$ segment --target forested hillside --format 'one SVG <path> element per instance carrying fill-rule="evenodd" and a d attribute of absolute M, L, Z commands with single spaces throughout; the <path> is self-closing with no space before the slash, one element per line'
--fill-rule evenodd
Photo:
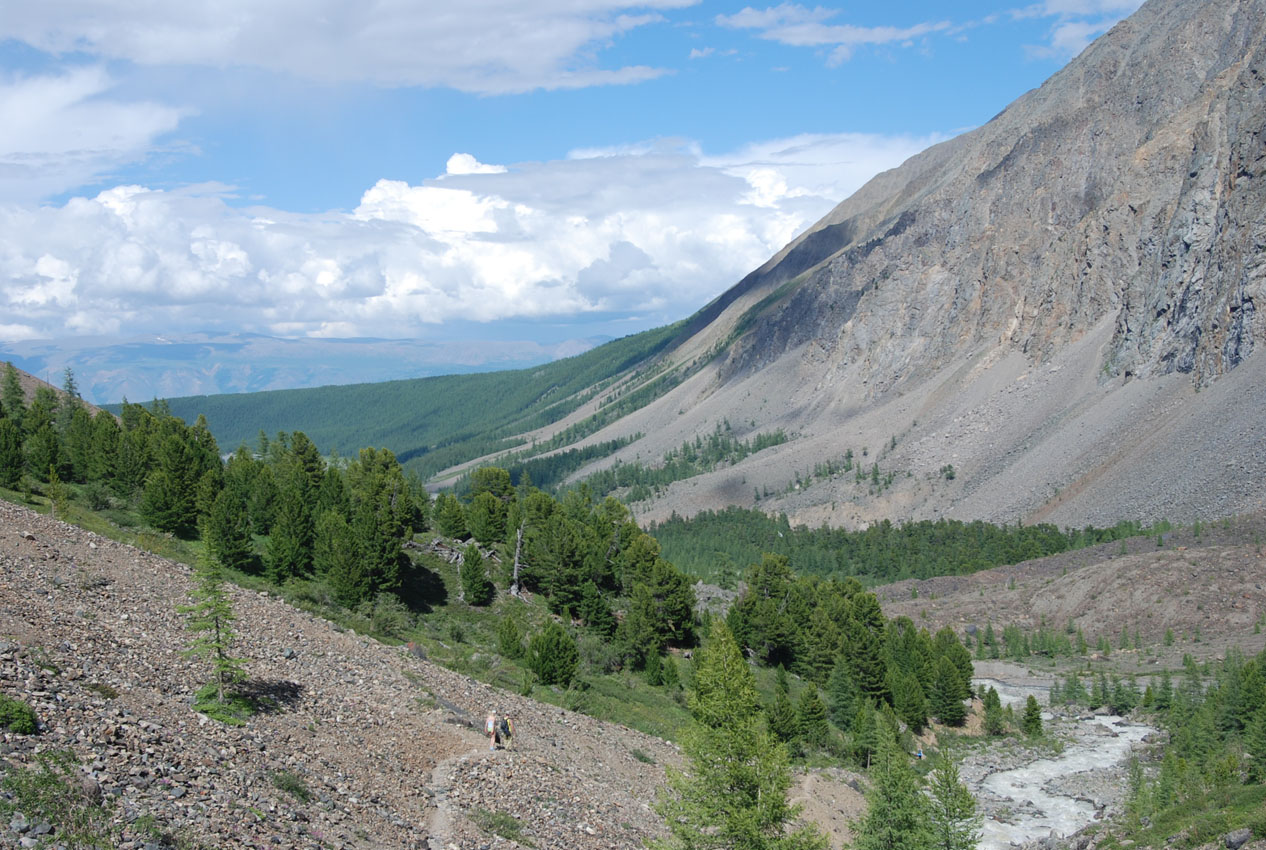
<path fill-rule="evenodd" d="M 773 515 L 733 506 L 719 511 L 703 511 L 688 519 L 675 516 L 648 529 L 664 549 L 665 556 L 691 574 L 727 586 L 732 586 L 743 565 L 756 562 L 767 552 L 790 558 L 799 573 L 840 580 L 853 576 L 870 583 L 889 582 L 903 579 L 965 574 L 1005 564 L 1013 564 L 1095 544 L 1167 529 L 1167 523 L 1152 529 L 1125 520 L 1110 528 L 1059 529 L 1051 524 L 1000 526 L 978 521 L 943 520 L 894 523 L 885 520 L 858 531 L 826 527 L 793 526 L 785 514 Z"/>
<path fill-rule="evenodd" d="M 582 354 L 530 369 L 365 384 L 232 395 L 184 397 L 166 400 L 173 414 L 190 422 L 203 414 L 220 444 L 228 449 L 255 444 L 258 434 L 301 430 L 325 450 L 353 454 L 366 444 L 391 448 L 404 466 L 427 476 L 446 467 L 485 454 L 513 449 L 525 443 L 514 435 L 560 420 L 620 376 L 662 351 L 680 329 L 680 323 L 612 341 Z M 614 408 L 600 422 L 590 423 L 591 431 L 614 416 Z"/>

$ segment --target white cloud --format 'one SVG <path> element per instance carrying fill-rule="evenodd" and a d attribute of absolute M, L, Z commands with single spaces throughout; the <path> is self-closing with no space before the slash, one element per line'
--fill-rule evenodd
<path fill-rule="evenodd" d="M 485 173 L 503 173 L 508 169 L 502 165 L 480 163 L 474 156 L 467 153 L 455 153 L 448 160 L 446 166 L 446 173 L 452 175 L 476 174 Z"/>
<path fill-rule="evenodd" d="M 904 42 L 935 32 L 950 30 L 950 22 L 925 22 L 907 27 L 884 26 L 864 27 L 847 24 L 827 24 L 828 20 L 837 15 L 839 11 L 819 7 L 812 9 L 792 3 L 784 3 L 778 6 L 759 10 L 748 7 L 732 15 L 720 15 L 715 19 L 718 25 L 732 28 L 761 30 L 759 37 L 791 46 L 835 46 L 829 58 L 830 64 L 837 64 L 850 58 L 853 50 L 860 46 L 897 43 L 907 47 Z"/>
<path fill-rule="evenodd" d="M 161 135 L 175 129 L 183 111 L 151 103 L 121 103 L 106 97 L 113 84 L 108 74 L 98 67 L 83 67 L 52 76 L 0 76 L 0 197 L 27 201 L 78 187 L 125 163 L 144 158 Z"/>
<path fill-rule="evenodd" d="M 599 68 L 592 54 L 624 33 L 662 20 L 657 11 L 689 6 L 698 0 L 482 0 L 455 5 L 397 0 L 187 0 L 173 3 L 137 3 L 126 0 L 45 0 L 9 5 L 0 19 L 0 39 L 15 39 L 47 52 L 85 54 L 147 65 L 254 67 L 321 81 L 365 81 L 385 85 L 449 86 L 463 91 L 495 93 L 637 82 L 660 75 L 664 70 L 642 66 Z"/>
<path fill-rule="evenodd" d="M 493 168 L 466 154 L 453 158 L 445 174 L 417 185 L 383 179 L 368 189 L 352 213 L 295 214 L 273 209 L 237 209 L 225 201 L 231 188 L 214 186 L 171 192 L 126 185 L 57 206 L 0 206 L 0 341 L 63 336 L 68 322 L 71 333 L 173 333 L 226 330 L 297 336 L 415 337 L 424 325 L 460 319 L 483 321 L 592 314 L 682 316 L 701 305 L 755 267 L 877 171 L 895 165 L 933 139 L 822 134 L 761 143 L 721 156 L 702 156 L 694 143 L 669 140 L 581 154 L 568 159 Z"/>
<path fill-rule="evenodd" d="M 1043 0 L 1045 1 L 1012 11 L 1012 16 L 1018 18 L 1051 17 L 1056 18 L 1049 32 L 1049 39 L 1045 44 L 1025 46 L 1030 57 L 1067 59 L 1080 53 L 1095 39 L 1142 5 L 1143 0 Z"/>

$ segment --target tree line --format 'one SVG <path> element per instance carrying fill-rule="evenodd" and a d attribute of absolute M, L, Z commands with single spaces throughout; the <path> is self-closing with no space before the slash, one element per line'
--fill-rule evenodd
<path fill-rule="evenodd" d="M 769 515 L 759 511 L 733 506 L 718 510 L 705 510 L 688 519 L 675 515 L 647 529 L 660 541 L 667 557 L 689 573 L 732 587 L 737 577 L 736 565 L 755 562 L 766 552 L 790 557 L 799 573 L 839 579 L 855 576 L 878 582 L 969 573 L 1149 532 L 1137 522 L 1122 522 L 1110 528 L 1060 529 L 1050 524 L 1000 526 L 980 521 L 930 520 L 895 523 L 884 520 L 858 532 L 824 526 L 816 529 L 790 523 L 785 514 Z"/>

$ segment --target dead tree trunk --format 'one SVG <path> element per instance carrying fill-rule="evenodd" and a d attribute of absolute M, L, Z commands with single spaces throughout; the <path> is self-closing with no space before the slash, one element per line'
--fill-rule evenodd
<path fill-rule="evenodd" d="M 510 588 L 510 592 L 513 596 L 520 597 L 520 588 L 519 577 L 524 527 L 522 523 L 517 530 L 516 545 L 513 564 L 512 581 Z"/>

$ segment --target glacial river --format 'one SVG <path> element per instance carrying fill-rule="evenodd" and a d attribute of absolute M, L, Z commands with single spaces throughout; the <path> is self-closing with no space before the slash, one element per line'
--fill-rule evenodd
<path fill-rule="evenodd" d="M 1039 759 L 1017 767 L 989 772 L 981 778 L 969 777 L 968 784 L 986 813 L 980 845 L 985 850 L 999 850 L 1051 835 L 1067 836 L 1092 822 L 1096 814 L 1095 800 L 1102 798 L 1104 785 L 1119 787 L 1123 777 L 1118 768 L 1126 762 L 1133 747 L 1155 729 L 1111 715 L 1077 720 L 1071 728 L 1071 739 L 1062 734 L 1066 746 L 1059 756 Z M 1018 716 L 1028 695 L 1033 694 L 1044 706 L 1050 692 L 1037 685 L 1022 686 L 990 679 L 978 679 L 974 682 L 995 686 L 1004 704 L 1012 704 Z M 1050 713 L 1043 712 L 1044 724 L 1052 721 Z"/>

